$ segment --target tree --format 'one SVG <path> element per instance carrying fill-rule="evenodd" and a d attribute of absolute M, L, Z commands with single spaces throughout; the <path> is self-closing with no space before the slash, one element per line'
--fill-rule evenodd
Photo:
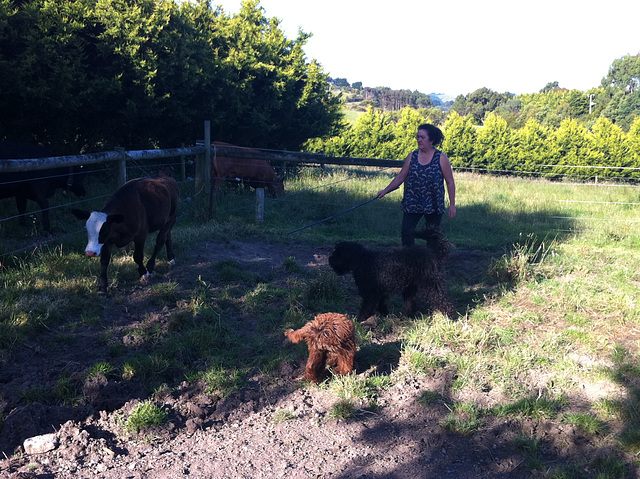
<path fill-rule="evenodd" d="M 610 67 L 607 76 L 602 79 L 602 87 L 609 87 L 629 93 L 632 93 L 640 87 L 640 53 L 636 55 L 628 55 L 615 60 Z"/>
<path fill-rule="evenodd" d="M 450 159 L 454 167 L 469 167 L 473 164 L 475 152 L 476 130 L 470 119 L 461 117 L 456 111 L 452 111 L 449 116 L 442 129 L 445 136 L 442 149 Z"/>
<path fill-rule="evenodd" d="M 276 18 L 267 19 L 257 0 L 244 0 L 240 12 L 226 22 L 225 33 L 228 50 L 222 63 L 231 69 L 231 95 L 227 97 L 225 110 L 233 115 L 233 120 L 220 125 L 220 138 L 243 144 L 290 149 L 299 147 L 307 138 L 332 134 L 341 117 L 341 98 L 332 95 L 327 85 L 327 77 L 315 61 L 306 63 L 303 48 L 310 35 L 300 31 L 296 40 L 286 40 Z"/>
<path fill-rule="evenodd" d="M 350 85 L 346 78 L 337 78 L 333 80 L 333 84 L 336 86 L 341 87 L 350 87 Z"/>
<path fill-rule="evenodd" d="M 456 112 L 458 115 L 463 117 L 466 116 L 467 108 L 467 104 L 466 97 L 460 93 L 455 99 L 451 107 L 451 110 Z"/>
<path fill-rule="evenodd" d="M 624 129 L 628 130 L 635 119 L 640 116 L 640 88 L 634 91 L 629 93 L 625 91 L 616 91 L 607 105 L 602 112 L 602 115 L 619 125 Z"/>
<path fill-rule="evenodd" d="M 505 120 L 499 116 L 493 113 L 488 113 L 483 126 L 477 133 L 473 167 L 485 167 L 498 173 L 513 167 L 511 156 L 512 148 L 512 131 L 508 126 Z"/>
<path fill-rule="evenodd" d="M 103 150 L 115 146 L 134 148 L 169 146 L 201 139 L 203 119 L 211 119 L 215 137 L 226 141 L 270 147 L 296 148 L 309 137 L 329 135 L 340 125 L 342 100 L 331 93 L 327 86 L 327 76 L 315 61 L 306 62 L 303 48 L 310 35 L 301 31 L 293 41 L 285 37 L 277 19 L 266 17 L 257 0 L 245 0 L 239 13 L 231 18 L 218 8 L 212 9 L 207 1 L 177 3 L 172 0 L 34 0 L 13 4 L 12 0 L 0 0 L 0 75 L 13 79 L 0 89 L 0 117 L 7 120 L 0 125 L 0 137 L 41 141 L 61 153 Z"/>
<path fill-rule="evenodd" d="M 560 166 L 553 168 L 552 173 L 556 175 L 574 175 L 582 177 L 589 171 L 580 166 L 595 165 L 597 162 L 591 138 L 586 128 L 575 119 L 566 119 L 550 138 L 550 164 L 555 164 Z M 568 165 L 566 167 L 560 165 Z"/>
<path fill-rule="evenodd" d="M 559 88 L 559 82 L 557 81 L 553 81 L 555 82 L 550 82 L 546 84 L 546 85 L 542 90 L 541 88 L 540 93 L 547 93 L 551 91 Z"/>
<path fill-rule="evenodd" d="M 397 155 L 394 148 L 395 132 L 395 125 L 391 120 L 390 115 L 378 109 L 370 108 L 366 112 L 359 117 L 353 129 L 355 137 L 355 142 L 351 148 L 351 155 L 357 157 L 380 158 L 393 158 Z"/>
<path fill-rule="evenodd" d="M 594 164 L 599 166 L 624 167 L 631 166 L 630 161 L 630 157 L 629 144 L 623 140 L 625 136 L 623 130 L 605 117 L 598 119 L 592 128 L 591 135 L 593 150 L 593 158 Z M 625 176 L 629 176 L 629 171 L 622 169 L 604 169 L 594 173 L 600 176 L 611 176 L 616 177 Z"/>
<path fill-rule="evenodd" d="M 462 116 L 471 115 L 476 124 L 481 124 L 487 113 L 493 111 L 502 103 L 511 98 L 510 93 L 499 94 L 487 88 L 481 88 L 467 95 L 464 99 L 458 96 L 453 104 L 452 108 Z"/>
<path fill-rule="evenodd" d="M 608 101 L 601 114 L 619 125 L 624 129 L 628 130 L 636 117 L 640 114 L 640 54 L 636 55 L 629 55 L 615 60 L 610 67 L 607 76 L 602 79 L 602 85 L 608 96 Z"/>
<path fill-rule="evenodd" d="M 629 176 L 636 178 L 640 177 L 640 155 L 640 116 L 635 118 L 634 122 L 633 122 L 625 139 L 629 153 L 628 161 L 628 165 L 637 169 L 629 171 Z"/>
<path fill-rule="evenodd" d="M 550 129 L 539 124 L 534 119 L 530 119 L 522 129 L 516 130 L 513 144 L 514 150 L 514 169 L 526 172 L 544 172 L 549 170 L 542 166 L 549 161 L 549 145 L 548 140 L 551 134 Z"/>
<path fill-rule="evenodd" d="M 395 159 L 404 159 L 408 153 L 416 148 L 416 138 L 417 130 L 419 125 L 427 122 L 418 110 L 407 107 L 400 110 L 400 116 L 395 125 L 395 129 L 394 154 L 388 158 Z"/>

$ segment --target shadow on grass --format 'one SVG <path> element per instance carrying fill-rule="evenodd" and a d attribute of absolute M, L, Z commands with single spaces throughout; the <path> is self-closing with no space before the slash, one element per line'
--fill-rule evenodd
<path fill-rule="evenodd" d="M 358 373 L 372 369 L 373 374 L 380 375 L 388 375 L 398 366 L 401 355 L 401 345 L 400 341 L 388 342 L 390 343 L 376 344 L 369 343 L 361 346 L 356 355 L 356 360 L 358 364 Z"/>

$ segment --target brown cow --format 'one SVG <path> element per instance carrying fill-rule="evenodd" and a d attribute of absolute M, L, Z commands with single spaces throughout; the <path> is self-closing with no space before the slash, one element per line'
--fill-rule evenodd
<path fill-rule="evenodd" d="M 107 292 L 107 269 L 110 262 L 112 245 L 121 248 L 134 241 L 134 260 L 137 265 L 141 280 L 147 279 L 154 269 L 156 257 L 162 247 L 166 246 L 168 260 L 173 264 L 175 255 L 172 245 L 171 230 L 175 221 L 179 199 L 179 186 L 173 178 L 163 176 L 130 180 L 113 194 L 100 212 L 96 211 L 71 210 L 78 219 L 85 220 L 89 239 L 85 252 L 90 257 L 101 256 L 101 270 L 99 278 L 99 291 Z M 148 234 L 158 230 L 153 252 L 145 267 L 143 263 L 144 247 Z"/>
<path fill-rule="evenodd" d="M 216 154 L 217 148 L 222 148 L 230 150 L 236 150 L 244 152 L 252 152 L 261 153 L 257 150 L 238 146 L 222 142 L 212 142 L 212 167 L 215 172 L 212 184 L 213 190 L 223 182 L 228 180 L 237 181 L 242 181 L 244 184 L 254 188 L 267 188 L 270 194 L 275 197 L 284 193 L 283 179 L 276 175 L 275 171 L 267 160 L 258 158 L 240 157 L 229 157 Z"/>

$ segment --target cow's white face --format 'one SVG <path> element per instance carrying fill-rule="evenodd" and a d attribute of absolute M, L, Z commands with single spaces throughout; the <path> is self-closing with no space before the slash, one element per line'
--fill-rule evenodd
<path fill-rule="evenodd" d="M 92 211 L 86 222 L 86 227 L 88 235 L 88 243 L 85 249 L 85 255 L 92 257 L 96 257 L 100 255 L 102 245 L 99 241 L 99 233 L 103 225 L 107 219 L 107 214 L 102 212 Z"/>

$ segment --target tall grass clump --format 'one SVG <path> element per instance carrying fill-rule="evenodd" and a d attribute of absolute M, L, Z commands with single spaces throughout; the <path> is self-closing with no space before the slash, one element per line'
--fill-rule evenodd
<path fill-rule="evenodd" d="M 138 433 L 144 429 L 155 426 L 160 426 L 167 421 L 168 413 L 158 405 L 149 400 L 139 403 L 126 420 L 124 425 L 127 431 L 131 433 Z"/>
<path fill-rule="evenodd" d="M 530 234 L 514 245 L 510 252 L 493 262 L 489 269 L 488 274 L 493 277 L 500 283 L 505 283 L 512 286 L 534 278 L 535 273 L 540 270 L 540 266 L 549 254 L 553 254 L 551 249 L 553 243 L 547 247 L 544 242 L 540 241 L 531 234 Z"/>
<path fill-rule="evenodd" d="M 443 427 L 453 432 L 463 435 L 471 435 L 477 431 L 482 425 L 482 421 L 481 414 L 478 408 L 475 404 L 467 403 L 455 403 L 448 414 L 442 421 Z"/>

